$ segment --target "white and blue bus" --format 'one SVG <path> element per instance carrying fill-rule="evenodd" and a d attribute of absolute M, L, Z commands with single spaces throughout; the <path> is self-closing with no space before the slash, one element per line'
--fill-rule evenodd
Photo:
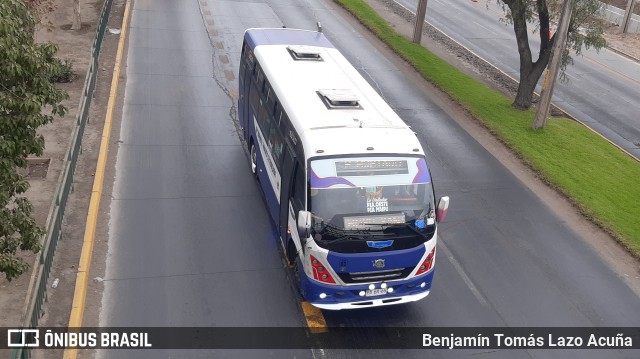
<path fill-rule="evenodd" d="M 421 146 L 415 134 L 321 32 L 282 28 L 278 29 L 250 29 L 245 32 L 240 64 L 238 114 L 240 126 L 250 154 L 251 169 L 261 185 L 271 215 L 278 229 L 284 252 L 294 271 L 302 296 L 315 307 L 332 310 L 399 304 L 418 300 L 428 296 L 434 273 L 438 222 L 443 220 L 448 209 L 449 197 L 440 198 L 436 207 L 430 172 Z"/>

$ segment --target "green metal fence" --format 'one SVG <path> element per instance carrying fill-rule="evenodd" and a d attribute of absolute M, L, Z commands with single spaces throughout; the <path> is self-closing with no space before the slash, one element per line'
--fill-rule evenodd
<path fill-rule="evenodd" d="M 47 284 L 57 244 L 62 232 L 62 222 L 69 195 L 73 188 L 73 177 L 78 157 L 81 152 L 82 139 L 86 123 L 89 121 L 89 112 L 94 91 L 98 72 L 98 63 L 101 46 L 106 31 L 113 0 L 105 0 L 103 5 L 95 38 L 91 50 L 91 60 L 86 76 L 82 95 L 80 101 L 75 125 L 66 155 L 63 162 L 63 167 L 51 205 L 46 224 L 47 233 L 44 238 L 43 247 L 35 267 L 29 289 L 30 296 L 26 302 L 23 317 L 23 328 L 36 328 L 42 313 L 42 307 L 47 298 Z M 30 348 L 18 348 L 12 351 L 12 359 L 27 359 L 31 357 Z"/>

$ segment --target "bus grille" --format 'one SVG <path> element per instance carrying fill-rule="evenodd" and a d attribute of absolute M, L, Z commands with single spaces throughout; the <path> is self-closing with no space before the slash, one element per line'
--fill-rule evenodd
<path fill-rule="evenodd" d="M 368 272 L 358 272 L 342 273 L 338 273 L 338 276 L 346 283 L 374 282 L 379 281 L 386 281 L 393 280 L 402 279 L 408 276 L 415 267 L 408 267 L 406 268 L 401 268 L 389 270 L 374 271 Z"/>

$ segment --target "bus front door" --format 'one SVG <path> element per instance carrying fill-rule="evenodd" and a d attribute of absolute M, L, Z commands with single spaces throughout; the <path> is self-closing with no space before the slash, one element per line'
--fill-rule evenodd
<path fill-rule="evenodd" d="M 296 164 L 295 155 L 290 146 L 286 143 L 283 155 L 284 155 L 281 173 L 280 203 L 279 216 L 279 231 L 283 246 L 286 248 L 289 235 L 288 221 L 290 200 L 292 192 L 292 187 Z"/>

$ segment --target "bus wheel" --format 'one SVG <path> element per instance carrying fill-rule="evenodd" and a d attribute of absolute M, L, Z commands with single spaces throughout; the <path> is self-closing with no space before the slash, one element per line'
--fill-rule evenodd
<path fill-rule="evenodd" d="M 293 275 L 294 285 L 296 286 L 298 293 L 302 296 L 303 300 L 305 298 L 305 294 L 302 289 L 301 284 L 301 277 L 299 269 L 301 264 L 301 260 L 300 259 L 297 255 L 293 264 Z"/>
<path fill-rule="evenodd" d="M 250 153 L 251 169 L 252 173 L 256 176 L 257 176 L 257 156 L 255 146 L 252 141 L 250 148 Z"/>
<path fill-rule="evenodd" d="M 290 240 L 287 247 L 287 254 L 286 252 L 287 259 L 292 271 L 294 284 L 299 293 L 304 297 L 304 293 L 302 293 L 301 286 L 299 269 L 301 264 L 301 261 L 296 250 L 295 244 Z"/>
<path fill-rule="evenodd" d="M 295 265 L 295 261 L 297 257 L 296 249 L 295 245 L 292 240 L 293 239 L 289 239 L 288 242 L 286 253 L 287 261 L 288 261 L 288 265 L 291 266 Z"/>

